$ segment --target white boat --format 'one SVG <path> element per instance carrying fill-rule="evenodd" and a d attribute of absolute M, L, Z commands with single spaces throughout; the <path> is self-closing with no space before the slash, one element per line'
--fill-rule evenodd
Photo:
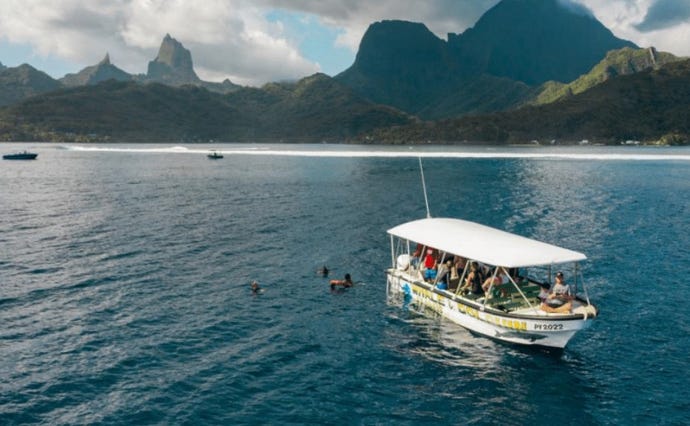
<path fill-rule="evenodd" d="M 387 289 L 389 296 L 403 296 L 476 333 L 505 342 L 554 348 L 563 348 L 577 332 L 588 327 L 598 314 L 597 308 L 589 301 L 579 265 L 587 257 L 581 253 L 517 235 L 476 223 L 457 219 L 428 217 L 399 225 L 389 230 L 391 244 L 391 266 L 387 271 Z M 465 265 L 458 273 L 458 277 L 450 282 L 447 289 L 438 288 L 435 282 L 424 280 L 424 264 L 410 248 L 420 249 L 422 254 L 431 248 L 441 259 L 450 258 L 457 259 Z M 565 270 L 572 296 L 568 311 L 556 312 L 543 305 L 538 296 L 542 286 L 550 281 L 555 270 Z M 486 291 L 478 296 L 461 290 L 470 270 L 472 262 L 484 268 L 492 268 L 491 278 L 505 274 L 508 283 L 494 284 L 492 279 Z"/>

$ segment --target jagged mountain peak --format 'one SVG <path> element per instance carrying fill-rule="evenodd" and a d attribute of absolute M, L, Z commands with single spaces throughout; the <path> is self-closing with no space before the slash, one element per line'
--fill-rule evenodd
<path fill-rule="evenodd" d="M 157 57 L 152 61 L 149 62 L 147 75 L 148 80 L 174 85 L 192 84 L 196 84 L 201 81 L 194 71 L 191 52 L 169 34 L 166 34 L 159 49 Z"/>
<path fill-rule="evenodd" d="M 60 79 L 61 83 L 69 87 L 98 84 L 103 81 L 111 80 L 124 81 L 128 81 L 132 80 L 132 76 L 111 63 L 109 54 L 107 52 L 105 56 L 98 64 L 86 67 L 77 73 L 71 73 L 66 75 Z"/>
<path fill-rule="evenodd" d="M 625 47 L 638 47 L 631 42 L 618 38 L 591 14 L 585 7 L 568 0 L 502 0 L 482 16 L 473 27 L 459 35 L 449 34 L 449 45 L 457 52 L 462 62 L 471 65 L 472 71 L 521 81 L 531 85 L 537 85 L 550 80 L 565 82 L 571 81 L 586 72 L 603 58 L 608 51 Z"/>

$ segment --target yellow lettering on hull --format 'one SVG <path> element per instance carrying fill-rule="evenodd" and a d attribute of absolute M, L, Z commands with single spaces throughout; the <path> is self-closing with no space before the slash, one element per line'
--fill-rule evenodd
<path fill-rule="evenodd" d="M 412 292 L 421 302 L 435 312 L 442 315 L 444 306 L 450 309 L 456 308 L 459 313 L 467 315 L 485 322 L 490 323 L 505 328 L 516 330 L 527 331 L 527 322 L 518 320 L 505 318 L 482 312 L 474 308 L 458 302 L 453 305 L 453 301 L 443 296 L 421 287 L 413 285 Z"/>

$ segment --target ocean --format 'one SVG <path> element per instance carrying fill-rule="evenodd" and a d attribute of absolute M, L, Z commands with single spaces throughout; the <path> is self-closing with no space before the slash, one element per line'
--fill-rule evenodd
<path fill-rule="evenodd" d="M 26 149 L 40 153 L 36 161 L 0 161 L 0 424 L 195 424 L 507 424 L 689 424 L 690 282 L 686 278 L 690 261 L 690 148 L 608 147 L 388 147 L 320 145 L 170 145 L 1 144 L 3 154 Z M 589 295 L 602 312 L 590 328 L 577 334 L 563 352 L 554 353 L 504 344 L 472 334 L 457 325 L 386 296 L 384 270 L 391 264 L 388 228 L 426 215 L 417 157 L 423 158 L 431 215 L 471 220 L 586 253 L 583 272 Z M 356 286 L 343 291 L 331 291 L 327 280 L 345 275 L 351 273 Z M 205 158 L 209 148 L 225 154 L 220 161 Z M 257 279 L 264 291 L 256 296 L 249 287 Z M 332 271 L 326 279 L 316 273 L 324 264 Z"/>

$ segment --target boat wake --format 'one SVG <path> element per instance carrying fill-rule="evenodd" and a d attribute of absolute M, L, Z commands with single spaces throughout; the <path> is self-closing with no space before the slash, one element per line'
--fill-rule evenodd
<path fill-rule="evenodd" d="M 344 147 L 337 149 L 332 146 L 320 150 L 312 149 L 286 149 L 271 147 L 229 147 L 224 149 L 212 148 L 190 148 L 183 146 L 161 147 L 107 147 L 64 145 L 62 149 L 85 152 L 142 153 L 207 154 L 210 150 L 227 155 L 306 157 L 347 158 L 421 158 L 480 159 L 522 159 L 565 160 L 636 161 L 690 161 L 690 155 L 687 150 L 681 151 L 669 152 L 664 149 L 654 153 L 636 151 L 626 153 L 610 152 L 614 150 L 591 152 L 581 152 L 553 150 L 536 152 L 517 148 L 509 148 L 502 149 L 478 147 L 465 148 L 449 147 L 443 150 L 419 149 L 415 147 L 399 148 L 348 149 Z"/>

